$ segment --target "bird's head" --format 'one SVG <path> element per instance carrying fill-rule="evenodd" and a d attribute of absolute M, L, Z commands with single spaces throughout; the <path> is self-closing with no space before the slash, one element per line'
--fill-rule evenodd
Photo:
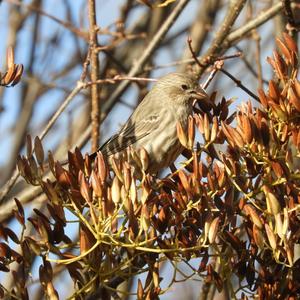
<path fill-rule="evenodd" d="M 180 102 L 186 104 L 192 104 L 194 100 L 207 100 L 208 96 L 204 89 L 200 87 L 200 86 L 196 78 L 188 74 L 182 73 L 171 73 L 159 79 L 155 87 L 158 91 L 162 92 L 166 95 L 168 95 L 168 98 L 175 102 Z"/>

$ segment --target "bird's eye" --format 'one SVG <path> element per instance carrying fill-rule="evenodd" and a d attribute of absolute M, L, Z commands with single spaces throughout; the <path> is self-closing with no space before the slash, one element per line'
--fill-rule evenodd
<path fill-rule="evenodd" d="M 181 85 L 181 87 L 183 90 L 187 90 L 188 88 L 189 87 L 185 84 Z"/>

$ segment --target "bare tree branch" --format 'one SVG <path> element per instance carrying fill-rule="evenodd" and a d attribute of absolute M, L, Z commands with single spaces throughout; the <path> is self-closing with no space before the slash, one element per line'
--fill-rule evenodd
<path fill-rule="evenodd" d="M 99 71 L 100 65 L 99 67 L 98 50 L 97 52 L 98 45 L 97 32 L 96 13 L 95 0 L 89 0 L 88 4 L 89 16 L 89 20 L 90 30 L 89 28 L 90 36 L 89 47 L 91 70 L 91 80 L 96 82 L 99 78 Z M 92 145 L 91 151 L 93 152 L 97 150 L 99 146 L 99 135 L 100 125 L 99 121 L 101 112 L 100 107 L 100 90 L 99 85 L 92 85 L 91 88 L 91 104 L 92 102 L 91 119 L 92 133 L 91 137 Z"/>

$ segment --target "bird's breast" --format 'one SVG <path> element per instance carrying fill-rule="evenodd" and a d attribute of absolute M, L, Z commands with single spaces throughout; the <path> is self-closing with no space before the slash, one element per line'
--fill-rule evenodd
<path fill-rule="evenodd" d="M 161 111 L 163 117 L 159 125 L 149 136 L 145 137 L 145 141 L 141 141 L 145 145 L 143 145 L 149 154 L 150 162 L 148 171 L 151 173 L 155 173 L 161 169 L 170 165 L 179 155 L 182 152 L 183 148 L 177 136 L 177 130 L 176 125 L 179 121 L 185 131 L 187 129 L 188 119 L 188 115 L 192 112 L 186 107 L 180 107 L 175 111 L 174 109 L 170 110 L 165 110 Z M 145 143 L 146 139 L 148 141 Z"/>

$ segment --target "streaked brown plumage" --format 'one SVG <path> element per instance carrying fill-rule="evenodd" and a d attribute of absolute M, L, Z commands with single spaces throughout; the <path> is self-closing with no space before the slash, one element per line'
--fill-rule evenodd
<path fill-rule="evenodd" d="M 183 148 L 177 136 L 176 125 L 179 121 L 185 130 L 188 123 L 188 116 L 192 114 L 192 104 L 194 99 L 201 100 L 207 99 L 207 94 L 199 85 L 196 79 L 188 74 L 180 73 L 171 73 L 157 80 L 158 81 L 140 103 L 119 132 L 106 141 L 99 149 L 105 157 L 109 158 L 113 155 L 123 153 L 130 146 L 136 150 L 142 147 L 147 150 L 149 157 L 148 173 L 152 174 L 156 173 L 163 168 L 169 166 L 178 156 L 182 152 Z M 92 159 L 96 157 L 96 152 L 90 155 Z"/>

